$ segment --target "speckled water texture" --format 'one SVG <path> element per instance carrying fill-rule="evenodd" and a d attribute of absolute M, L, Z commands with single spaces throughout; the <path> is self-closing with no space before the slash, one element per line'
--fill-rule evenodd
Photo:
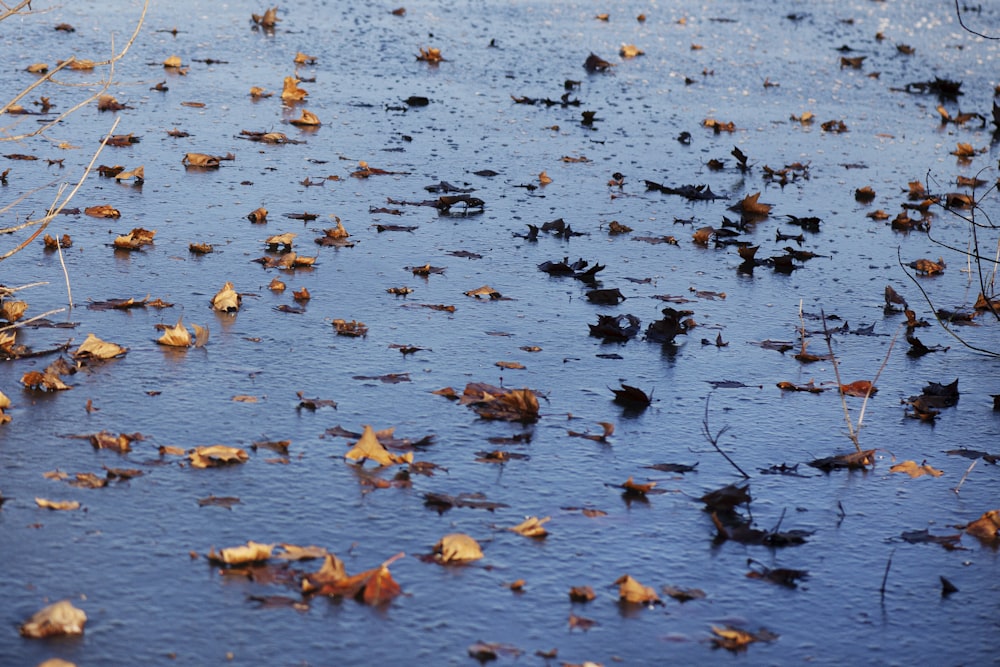
<path fill-rule="evenodd" d="M 44 183 L 76 182 L 114 120 L 140 143 L 105 149 L 96 163 L 146 169 L 142 187 L 91 174 L 70 206 L 114 205 L 120 220 L 60 215 L 47 232 L 73 237 L 64 257 L 77 307 L 50 317 L 76 327 L 23 329 L 17 341 L 38 350 L 95 335 L 129 348 L 127 355 L 67 377 L 71 390 L 45 394 L 23 389 L 19 379 L 55 357 L 3 362 L 0 388 L 14 403 L 0 432 L 0 617 L 0 665 L 34 665 L 54 656 L 82 665 L 471 665 L 470 645 L 497 641 L 524 653 L 502 653 L 496 664 L 940 664 L 987 664 L 994 660 L 1000 595 L 997 551 L 965 535 L 959 551 L 900 539 L 908 530 L 946 536 L 998 506 L 998 469 L 980 459 L 955 493 L 972 460 L 944 453 L 961 446 L 1000 454 L 997 361 L 963 348 L 933 321 L 933 310 L 897 261 L 945 258 L 944 273 L 917 279 L 937 308 L 970 310 L 980 289 L 964 258 L 917 231 L 901 234 L 868 212 L 900 213 L 912 180 L 934 193 L 958 192 L 957 175 L 996 180 L 992 123 L 942 124 L 936 95 L 900 90 L 936 77 L 962 82 L 962 96 L 942 103 L 950 115 L 975 111 L 990 120 L 999 46 L 962 30 L 950 2 L 412 2 L 401 17 L 387 3 L 305 2 L 280 6 L 274 32 L 256 29 L 249 17 L 264 5 L 153 1 L 140 36 L 115 71 L 110 93 L 129 108 L 109 113 L 88 105 L 40 139 L 4 144 L 2 153 L 35 154 L 39 161 L 4 160 L 3 204 Z M 204 554 L 249 541 L 324 546 L 339 555 L 352 575 L 405 552 L 389 569 L 405 593 L 381 608 L 320 596 L 305 609 L 263 608 L 249 596 L 299 596 L 296 587 L 223 574 Z M 132 32 L 140 4 L 75 2 L 0 23 L 4 92 L 33 82 L 28 64 L 68 57 L 103 59 Z M 844 383 L 874 377 L 899 332 L 866 411 L 860 444 L 878 451 L 870 471 L 821 473 L 806 462 L 852 450 L 838 394 L 782 393 L 777 382 L 833 386 L 835 369 L 757 345 L 763 340 L 800 342 L 800 304 L 806 315 L 835 314 L 829 325 L 873 334 L 835 333 L 832 342 Z M 751 476 L 749 513 L 758 528 L 811 531 L 805 544 L 778 549 L 713 540 L 717 531 L 698 497 L 741 478 L 701 435 L 709 395 L 709 425 L 728 455 Z M 376 488 L 342 458 L 352 441 L 324 434 L 335 425 L 359 432 L 365 423 L 414 440 L 435 435 L 414 457 L 441 467 L 401 488 Z M 693 231 L 740 216 L 727 208 L 756 192 L 774 209 L 740 235 L 768 259 L 787 246 L 819 254 L 786 275 L 766 265 L 744 272 L 735 246 L 695 245 Z M 535 389 L 542 397 L 536 425 L 488 421 L 432 391 L 471 382 Z M 0 265 L 2 284 L 49 283 L 20 292 L 31 316 L 67 305 L 60 259 L 36 242 Z M 84 636 L 32 641 L 18 636 L 18 626 L 48 602 L 68 598 L 89 616 Z M 958 377 L 961 398 L 931 425 L 906 417 L 902 400 Z M 916 330 L 922 342 L 950 350 L 909 358 L 900 315 L 883 311 L 885 285 L 891 285 L 931 327 Z M 250 456 L 242 465 L 197 471 L 158 447 L 241 446 Z M 443 535 L 456 531 L 477 539 L 486 557 L 462 568 L 420 561 Z M 642 332 L 669 306 L 691 310 L 697 326 L 670 346 L 643 340 Z M 267 236 L 289 232 L 314 267 L 290 271 L 260 266 Z M 77 489 L 42 473 L 104 472 L 101 466 L 140 469 L 144 475 L 99 489 Z M 63 111 L 92 89 L 98 73 L 65 73 L 39 93 Z M 391 204 L 438 198 L 424 188 L 443 182 L 472 189 L 483 210 Z M 623 345 L 588 336 L 599 313 L 639 317 L 641 334 Z M 210 329 L 208 345 L 179 352 L 154 342 L 179 317 Z M 711 646 L 712 625 L 775 633 L 737 656 Z M 423 504 L 425 493 L 481 493 L 504 508 L 437 511 Z M 566 258 L 604 265 L 597 285 L 542 273 L 537 265 Z M 969 247 L 969 225 L 938 207 L 930 236 L 957 249 Z M 615 581 L 626 573 L 659 591 L 665 605 L 620 605 Z M 87 302 L 148 295 L 175 304 L 167 310 L 94 311 Z M 83 436 L 102 431 L 144 434 L 128 454 L 94 450 Z M 1000 350 L 997 322 L 985 315 L 957 331 L 978 346 Z M 56 191 L 50 185 L 5 213 L 3 227 L 44 211 Z M 796 590 L 746 577 L 762 566 L 809 571 Z M 699 202 L 646 189 L 645 180 L 669 186 L 706 185 L 723 199 Z M 611 400 L 622 382 L 653 394 L 646 411 L 626 411 Z M 135 226 L 157 231 L 153 245 L 133 253 L 108 246 Z M 963 15 L 979 32 L 1000 34 L 1000 15 L 990 2 Z M 228 280 L 243 297 L 238 314 L 215 314 L 209 302 Z M 550 517 L 548 539 L 532 540 L 506 530 L 527 516 Z M 189 152 L 236 156 L 216 170 L 188 170 L 181 159 Z M 320 247 L 312 242 L 340 218 L 354 247 Z M 283 78 L 297 73 L 309 97 L 290 108 L 280 101 Z M 944 475 L 914 479 L 888 469 L 904 459 L 929 464 Z M 630 477 L 666 492 L 628 503 L 618 486 Z M 619 289 L 626 299 L 617 306 L 590 304 L 584 294 L 592 288 Z M 282 132 L 300 144 L 268 145 L 247 141 L 241 131 Z M 582 235 L 524 234 L 559 217 Z M 336 318 L 366 323 L 367 338 L 336 336 Z M 319 116 L 323 126 L 307 132 L 287 123 L 305 108 Z M 40 510 L 34 498 L 80 501 L 81 511 Z M 701 588 L 707 597 L 680 604 L 662 587 Z M 302 287 L 313 295 L 301 313 L 277 311 Z M 783 187 L 764 174 L 794 163 L 805 166 Z M 603 420 L 616 428 L 605 444 L 566 433 L 600 433 Z M 476 460 L 496 449 L 522 455 L 502 465 Z M 592 585 L 597 599 L 573 605 L 568 590 Z M 252 442 L 291 440 L 287 459 Z M 649 469 L 658 463 L 698 464 L 686 475 Z M 416 60 L 421 48 L 439 48 L 444 61 L 434 65 Z M 298 409 L 297 392 L 338 406 Z M 818 232 L 791 225 L 787 216 L 820 218 Z M 485 284 L 504 296 L 501 301 L 464 296 Z M 582 66 L 591 52 L 612 64 L 591 74 Z M 351 178 L 361 162 L 394 174 Z M 951 154 L 960 142 L 982 151 L 966 162 Z M 427 264 L 446 269 L 422 279 L 405 268 Z M 198 504 L 209 496 L 240 498 L 232 507 Z M 980 231 L 985 255 L 996 252 L 996 232 Z M 571 614 L 597 622 L 588 631 L 568 627 Z M 511 97 L 559 100 L 581 104 L 517 104 Z M 187 73 L 164 71 L 163 60 L 180 56 Z M 996 193 L 984 199 L 979 216 L 996 216 Z M 798 476 L 761 474 L 779 465 L 797 466 Z M 266 226 L 246 220 L 258 206 L 269 210 Z M 522 433 L 531 440 L 502 446 L 488 441 Z M 826 354 L 823 336 L 812 334 L 808 352 Z M 734 124 L 734 132 L 712 132 L 705 119 Z M 645 55 L 621 59 L 622 44 L 635 44 Z M 190 243 L 210 243 L 213 254 L 193 256 Z M 392 373 L 407 373 L 409 382 L 367 380 Z M 854 198 L 867 185 L 876 192 L 870 204 Z M 733 147 L 747 155 L 749 170 L 739 170 Z M 275 276 L 288 284 L 284 294 L 267 289 Z M 847 132 L 823 131 L 826 121 L 842 121 Z M 5 251 L 26 237 L 0 236 Z M 252 85 L 276 94 L 253 101 Z M 959 589 L 942 597 L 942 575 Z M 405 357 L 393 344 L 425 348 Z M 612 220 L 633 230 L 610 236 Z M 42 119 L 23 115 L 15 132 Z M 668 235 L 677 245 L 638 240 Z M 856 421 L 862 400 L 847 398 Z M 316 58 L 296 68 L 297 52 Z"/>

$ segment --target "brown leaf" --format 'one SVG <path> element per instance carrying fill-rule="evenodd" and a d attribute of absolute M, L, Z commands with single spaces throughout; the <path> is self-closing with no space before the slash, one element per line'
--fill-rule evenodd
<path fill-rule="evenodd" d="M 769 642 L 777 639 L 777 635 L 762 628 L 757 634 L 729 626 L 720 627 L 712 625 L 711 628 L 715 636 L 711 637 L 714 647 L 719 648 L 724 648 L 731 651 L 736 652 L 746 649 L 749 644 L 760 641 Z"/>
<path fill-rule="evenodd" d="M 106 205 L 97 205 L 85 208 L 84 213 L 89 216 L 99 218 L 120 218 L 121 214 L 120 211 L 109 205 L 105 204 Z"/>
<path fill-rule="evenodd" d="M 875 450 L 872 449 L 813 460 L 807 464 L 811 466 L 827 472 L 842 469 L 856 470 L 865 469 L 875 464 Z"/>
<path fill-rule="evenodd" d="M 595 593 L 592 587 L 588 586 L 573 586 L 569 592 L 570 601 L 577 603 L 584 603 L 589 602 L 595 599 Z"/>
<path fill-rule="evenodd" d="M 152 245 L 156 230 L 147 230 L 143 228 L 133 228 L 128 234 L 119 236 L 114 240 L 113 245 L 116 249 L 127 250 L 139 250 L 148 245 Z"/>
<path fill-rule="evenodd" d="M 366 337 L 368 329 L 364 323 L 353 320 L 349 322 L 343 319 L 334 319 L 332 323 L 335 329 L 337 335 L 352 337 Z"/>
<path fill-rule="evenodd" d="M 267 222 L 267 217 L 268 213 L 267 209 L 261 207 L 256 209 L 246 216 L 252 223 L 257 224 L 263 224 Z"/>
<path fill-rule="evenodd" d="M 877 393 L 877 388 L 872 385 L 870 381 L 864 380 L 859 380 L 848 384 L 840 385 L 841 394 L 864 398 Z"/>
<path fill-rule="evenodd" d="M 439 48 L 431 47 L 419 47 L 419 55 L 416 56 L 416 60 L 435 64 L 445 60 L 442 56 Z"/>
<path fill-rule="evenodd" d="M 967 533 L 981 540 L 989 542 L 995 542 L 1000 540 L 1000 510 L 992 510 L 986 512 L 978 519 L 962 527 Z"/>
<path fill-rule="evenodd" d="M 207 169 L 209 168 L 214 169 L 220 167 L 221 161 L 221 157 L 200 153 L 191 152 L 186 154 L 182 160 L 182 164 L 187 167 L 194 167 Z"/>
<path fill-rule="evenodd" d="M 162 345 L 176 347 L 191 347 L 192 341 L 190 334 L 179 318 L 177 324 L 172 327 L 166 327 L 162 336 L 157 339 L 157 343 Z"/>
<path fill-rule="evenodd" d="M 33 615 L 30 619 L 20 626 L 19 631 L 22 636 L 30 638 L 42 638 L 60 635 L 82 635 L 87 618 L 85 612 L 73 606 L 69 600 L 62 600 L 44 607 Z"/>
<path fill-rule="evenodd" d="M 313 113 L 307 110 L 303 109 L 300 117 L 289 121 L 290 124 L 302 127 L 317 127 L 322 124 L 319 118 Z"/>
<path fill-rule="evenodd" d="M 266 29 L 273 29 L 275 26 L 281 19 L 277 17 L 277 13 L 278 7 L 277 6 L 267 9 L 262 15 L 254 14 L 251 17 L 254 23 Z"/>

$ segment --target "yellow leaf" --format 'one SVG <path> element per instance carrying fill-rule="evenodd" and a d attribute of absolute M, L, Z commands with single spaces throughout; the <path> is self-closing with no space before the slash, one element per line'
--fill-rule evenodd
<path fill-rule="evenodd" d="M 943 471 L 936 469 L 925 463 L 918 465 L 915 461 L 907 460 L 895 465 L 890 468 L 890 472 L 895 473 L 899 472 L 908 474 L 912 478 L 916 478 L 925 475 L 930 475 L 934 477 L 940 477 L 943 473 Z"/>
<path fill-rule="evenodd" d="M 172 55 L 163 61 L 163 66 L 166 68 L 180 68 L 182 65 L 182 61 L 180 57 L 175 55 Z"/>
<path fill-rule="evenodd" d="M 273 549 L 275 545 L 269 544 L 257 543 L 253 541 L 248 541 L 246 545 L 242 545 L 236 547 L 224 548 L 217 552 L 212 548 L 207 557 L 213 561 L 228 564 L 243 564 L 267 560 L 271 557 Z"/>
<path fill-rule="evenodd" d="M 75 510 L 80 508 L 80 503 L 77 501 L 53 501 L 38 497 L 36 497 L 35 501 L 38 507 L 53 510 Z"/>
<path fill-rule="evenodd" d="M 67 600 L 62 600 L 45 607 L 37 612 L 26 622 L 20 628 L 20 635 L 31 638 L 41 638 L 58 635 L 82 635 L 87 618 L 86 613 L 75 607 Z"/>
<path fill-rule="evenodd" d="M 543 538 L 547 536 L 548 532 L 542 525 L 550 521 L 551 517 L 545 517 L 541 519 L 537 517 L 527 517 L 522 523 L 508 529 L 508 530 L 527 537 L 538 538 Z"/>
<path fill-rule="evenodd" d="M 347 459 L 363 462 L 369 459 L 383 466 L 401 463 L 410 463 L 413 459 L 412 452 L 401 456 L 390 453 L 379 441 L 376 434 L 370 425 L 365 425 L 362 436 L 345 455 Z"/>
<path fill-rule="evenodd" d="M 483 553 L 478 543 L 470 536 L 460 533 L 452 533 L 441 538 L 434 548 L 434 552 L 437 556 L 437 561 L 443 564 L 454 563 L 465 563 L 483 558 Z"/>
<path fill-rule="evenodd" d="M 243 449 L 222 445 L 210 445 L 196 448 L 187 455 L 193 468 L 201 468 L 216 467 L 229 464 L 238 464 L 246 462 L 250 457 Z"/>

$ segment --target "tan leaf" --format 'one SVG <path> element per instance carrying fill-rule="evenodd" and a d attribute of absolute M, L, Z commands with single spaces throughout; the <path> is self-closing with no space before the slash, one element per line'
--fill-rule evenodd
<path fill-rule="evenodd" d="M 3 301 L 0 305 L 0 317 L 10 322 L 14 322 L 20 319 L 26 311 L 28 307 L 28 302 L 16 300 L 14 301 Z"/>
<path fill-rule="evenodd" d="M 216 168 L 220 167 L 220 158 L 216 156 L 200 153 L 187 153 L 182 160 L 182 164 L 189 167 L 212 168 Z"/>
<path fill-rule="evenodd" d="M 265 244 L 272 247 L 283 246 L 290 249 L 297 234 L 289 232 L 284 234 L 272 235 L 265 240 Z"/>
<path fill-rule="evenodd" d="M 180 57 L 175 55 L 173 55 L 163 60 L 163 66 L 166 68 L 178 68 L 182 67 L 182 61 Z"/>
<path fill-rule="evenodd" d="M 431 47 L 424 48 L 420 46 L 419 50 L 420 52 L 416 60 L 431 63 L 438 63 L 444 61 L 439 48 Z"/>
<path fill-rule="evenodd" d="M 27 388 L 46 391 L 68 390 L 72 388 L 63 382 L 57 373 L 47 372 L 29 371 L 22 376 L 21 383 Z"/>
<path fill-rule="evenodd" d="M 70 355 L 75 359 L 96 359 L 103 360 L 123 356 L 127 353 L 128 349 L 119 345 L 101 340 L 92 333 L 90 333 L 83 343 Z"/>
<path fill-rule="evenodd" d="M 474 561 L 483 558 L 483 553 L 478 543 L 471 536 L 461 533 L 454 533 L 443 536 L 434 547 L 437 561 L 443 564 L 455 563 L 459 564 Z"/>
<path fill-rule="evenodd" d="M 257 24 L 266 29 L 273 29 L 277 22 L 281 20 L 281 19 L 277 17 L 277 6 L 266 10 L 263 15 L 252 14 L 252 20 Z"/>
<path fill-rule="evenodd" d="M 106 205 L 97 205 L 85 208 L 84 213 L 89 216 L 99 218 L 120 218 L 121 214 L 120 211 L 109 205 L 105 204 Z"/>
<path fill-rule="evenodd" d="M 246 545 L 221 549 L 217 552 L 212 547 L 207 557 L 211 561 L 232 565 L 249 563 L 267 560 L 272 556 L 272 551 L 275 545 L 269 544 L 257 543 L 253 541 L 248 541 Z"/>
<path fill-rule="evenodd" d="M 255 403 L 259 401 L 258 397 L 250 395 L 236 395 L 232 397 L 232 402 Z"/>
<path fill-rule="evenodd" d="M 504 369 L 517 370 L 522 370 L 526 368 L 524 365 L 518 362 L 506 361 L 498 361 L 494 363 L 497 366 Z"/>
<path fill-rule="evenodd" d="M 623 44 L 620 49 L 620 54 L 622 58 L 628 59 L 636 57 L 644 54 L 644 51 L 641 50 L 633 44 Z"/>
<path fill-rule="evenodd" d="M 38 507 L 53 510 L 75 510 L 80 508 L 80 503 L 77 501 L 53 501 L 38 497 L 36 497 L 35 501 Z"/>
<path fill-rule="evenodd" d="M 201 468 L 217 467 L 225 465 L 245 463 L 250 457 L 244 449 L 222 445 L 199 446 L 187 454 L 193 468 Z"/>
<path fill-rule="evenodd" d="M 382 466 L 412 462 L 413 458 L 412 451 L 402 455 L 395 455 L 389 452 L 379 441 L 376 434 L 370 425 L 365 425 L 362 436 L 345 455 L 346 458 L 363 463 L 366 460 L 371 460 Z"/>
<path fill-rule="evenodd" d="M 254 86 L 250 88 L 249 95 L 250 93 L 251 98 L 258 99 L 262 99 L 270 97 L 274 94 L 266 91 L 263 87 L 258 86 Z"/>
<path fill-rule="evenodd" d="M 83 633 L 87 617 L 83 611 L 73 606 L 69 600 L 62 600 L 44 607 L 37 612 L 21 626 L 19 630 L 21 635 L 30 638 L 42 638 L 59 635 L 79 635 Z"/>
<path fill-rule="evenodd" d="M 981 517 L 965 526 L 964 530 L 971 535 L 980 539 L 988 541 L 992 541 L 1000 539 L 1000 510 L 992 510 L 984 513 Z"/>
<path fill-rule="evenodd" d="M 546 171 L 542 171 L 538 177 L 539 182 L 541 186 L 544 186 L 552 183 L 554 181 L 547 175 Z"/>
<path fill-rule="evenodd" d="M 303 109 L 300 118 L 289 121 L 292 125 L 304 127 L 316 127 L 321 125 L 320 119 L 313 113 Z"/>
<path fill-rule="evenodd" d="M 199 348 L 207 344 L 209 337 L 209 329 L 193 323 L 191 325 L 194 330 L 195 334 L 194 347 Z"/>
<path fill-rule="evenodd" d="M 298 87 L 299 79 L 293 76 L 286 76 L 284 79 L 283 89 L 281 95 L 282 99 L 288 101 L 301 101 L 308 95 L 307 91 Z"/>
<path fill-rule="evenodd" d="M 144 180 L 144 166 L 140 166 L 132 170 L 119 172 L 114 178 L 120 181 L 134 179 L 138 183 L 142 183 Z"/>
<path fill-rule="evenodd" d="M 241 304 L 242 298 L 234 289 L 232 283 L 227 281 L 219 292 L 212 298 L 212 305 L 215 310 L 223 312 L 234 312 L 238 311 Z"/>
<path fill-rule="evenodd" d="M 484 297 L 494 300 L 502 298 L 501 293 L 488 285 L 483 285 L 485 286 L 464 292 L 466 296 L 474 297 L 478 299 Z"/>
<path fill-rule="evenodd" d="M 623 601 L 639 604 L 651 604 L 661 602 L 653 587 L 645 586 L 629 575 L 625 574 L 614 582 L 619 586 L 619 598 Z"/>
<path fill-rule="evenodd" d="M 180 318 L 175 326 L 171 327 L 167 327 L 161 337 L 157 339 L 157 343 L 167 346 L 178 347 L 191 347 L 192 341 L 190 334 L 182 322 Z"/>
<path fill-rule="evenodd" d="M 30 73 L 43 74 L 47 72 L 50 66 L 46 63 L 35 63 L 30 65 L 25 70 Z"/>
<path fill-rule="evenodd" d="M 276 292 L 283 292 L 286 288 L 286 284 L 276 277 L 275 276 L 269 284 L 269 289 Z"/>
<path fill-rule="evenodd" d="M 257 224 L 263 224 L 267 222 L 267 218 L 268 212 L 266 208 L 260 207 L 246 216 L 252 223 Z"/>
<path fill-rule="evenodd" d="M 930 475 L 934 477 L 940 477 L 943 473 L 943 471 L 936 469 L 925 463 L 918 465 L 915 461 L 907 460 L 895 465 L 890 468 L 890 472 L 895 473 L 899 472 L 908 474 L 912 478 L 916 478 L 925 475 Z"/>
<path fill-rule="evenodd" d="M 521 523 L 514 527 L 508 528 L 508 530 L 527 537 L 538 538 L 543 538 L 547 536 L 548 532 L 542 525 L 550 521 L 551 517 L 545 517 L 541 519 L 533 516 L 527 518 Z"/>
<path fill-rule="evenodd" d="M 313 545 L 307 546 L 300 546 L 284 543 L 278 545 L 280 551 L 273 555 L 275 558 L 293 561 L 325 558 L 330 554 L 326 548 Z"/>

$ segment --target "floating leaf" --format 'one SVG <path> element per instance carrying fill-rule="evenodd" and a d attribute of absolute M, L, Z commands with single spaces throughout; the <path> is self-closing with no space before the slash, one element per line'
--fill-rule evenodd
<path fill-rule="evenodd" d="M 128 349 L 119 345 L 101 340 L 91 333 L 81 345 L 71 355 L 74 359 L 81 360 L 91 359 L 104 360 L 123 356 L 127 353 Z"/>
<path fill-rule="evenodd" d="M 541 519 L 537 517 L 532 516 L 527 518 L 516 526 L 506 529 L 524 536 L 539 539 L 544 538 L 548 535 L 548 531 L 544 528 L 543 524 L 551 520 L 551 517 L 545 517 Z"/>
<path fill-rule="evenodd" d="M 925 463 L 919 464 L 911 460 L 907 460 L 892 466 L 889 471 L 892 473 L 906 473 L 912 478 L 916 478 L 925 475 L 930 475 L 934 477 L 940 477 L 943 473 L 943 471 L 936 469 Z"/>
<path fill-rule="evenodd" d="M 22 636 L 30 638 L 42 638 L 61 635 L 79 635 L 83 633 L 87 618 L 85 612 L 73 606 L 69 600 L 62 600 L 44 607 L 33 615 L 30 619 L 20 626 L 19 631 Z"/>
<path fill-rule="evenodd" d="M 245 463 L 250 457 L 244 449 L 222 445 L 199 446 L 187 454 L 193 468 L 206 468 Z"/>
<path fill-rule="evenodd" d="M 264 561 L 271 558 L 274 544 L 267 544 L 248 541 L 246 545 L 224 548 L 216 552 L 213 546 L 207 557 L 210 561 L 230 565 L 243 564 Z"/>
<path fill-rule="evenodd" d="M 442 564 L 463 564 L 484 558 L 483 553 L 478 543 L 471 536 L 461 533 L 453 533 L 443 536 L 434 547 L 435 560 Z"/>
<path fill-rule="evenodd" d="M 619 599 L 622 601 L 637 604 L 651 605 L 661 603 L 660 599 L 655 590 L 651 587 L 643 585 L 638 581 L 629 575 L 625 574 L 614 582 L 619 586 Z"/>

